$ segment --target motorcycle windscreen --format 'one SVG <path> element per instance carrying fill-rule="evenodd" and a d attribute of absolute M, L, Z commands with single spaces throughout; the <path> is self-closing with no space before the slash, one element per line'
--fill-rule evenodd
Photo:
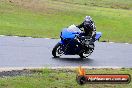
<path fill-rule="evenodd" d="M 68 38 L 72 38 L 70 39 L 75 38 L 75 35 L 80 33 L 80 31 L 75 30 L 71 29 L 73 30 L 66 28 L 64 28 L 61 33 L 61 37 L 65 39 Z"/>
<path fill-rule="evenodd" d="M 99 39 L 102 35 L 102 33 L 100 32 L 96 32 L 96 34 L 95 39 L 98 40 L 99 40 Z"/>

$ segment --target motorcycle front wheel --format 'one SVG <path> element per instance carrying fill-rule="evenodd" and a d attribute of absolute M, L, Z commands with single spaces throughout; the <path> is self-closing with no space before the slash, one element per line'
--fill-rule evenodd
<path fill-rule="evenodd" d="M 54 58 L 58 58 L 63 55 L 62 47 L 60 43 L 57 43 L 53 49 L 52 52 L 52 56 L 53 54 Z"/>

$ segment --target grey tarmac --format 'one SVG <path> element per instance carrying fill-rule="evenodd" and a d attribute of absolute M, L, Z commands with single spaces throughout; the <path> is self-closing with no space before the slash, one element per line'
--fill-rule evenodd
<path fill-rule="evenodd" d="M 87 59 L 81 60 L 80 61 L 80 57 L 77 55 L 68 55 L 70 56 L 65 55 L 60 58 L 53 58 L 52 53 L 51 55 L 52 50 L 55 45 L 59 40 L 60 39 L 53 39 L 37 38 L 17 37 L 7 36 L 4 36 L 0 37 L 0 68 L 17 67 L 62 67 L 73 66 L 71 67 L 78 66 L 97 67 L 132 67 L 132 44 L 116 43 L 109 43 L 99 42 L 95 42 L 95 49 L 91 56 L 90 55 Z"/>

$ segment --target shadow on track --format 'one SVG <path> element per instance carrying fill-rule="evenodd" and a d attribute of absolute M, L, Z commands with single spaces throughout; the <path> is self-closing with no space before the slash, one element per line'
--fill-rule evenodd
<path fill-rule="evenodd" d="M 85 59 L 77 58 L 70 58 L 72 57 L 65 58 L 67 57 L 55 58 L 53 57 L 51 58 L 57 60 L 67 62 L 80 63 L 84 64 L 89 63 L 91 63 L 92 64 L 94 60 L 89 58 L 83 58 Z"/>

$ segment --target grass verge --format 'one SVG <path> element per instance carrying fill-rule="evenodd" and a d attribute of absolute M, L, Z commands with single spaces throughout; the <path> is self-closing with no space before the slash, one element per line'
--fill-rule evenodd
<path fill-rule="evenodd" d="M 129 84 L 90 84 L 82 85 L 82 86 L 77 84 L 76 79 L 75 81 L 76 77 L 76 70 L 74 69 L 58 69 L 54 70 L 48 69 L 42 69 L 38 70 L 30 70 L 35 74 L 33 74 L 29 76 L 20 76 L 8 77 L 4 77 L 0 78 L 0 88 L 131 88 L 132 86 L 132 82 Z M 107 68 L 105 69 L 87 69 L 87 73 L 90 74 L 130 74 L 132 77 L 132 69 L 130 68 L 114 69 Z"/>
<path fill-rule="evenodd" d="M 55 38 L 59 38 L 59 36 L 61 29 L 70 25 L 73 24 L 77 25 L 81 23 L 86 15 L 88 15 L 92 16 L 94 21 L 95 21 L 97 27 L 97 31 L 101 31 L 103 34 L 101 41 L 125 42 L 132 43 L 132 29 L 131 31 L 132 23 L 132 0 L 0 0 L 0 35 L 6 35 L 10 36 L 14 35 L 19 36 L 43 37 Z"/>

